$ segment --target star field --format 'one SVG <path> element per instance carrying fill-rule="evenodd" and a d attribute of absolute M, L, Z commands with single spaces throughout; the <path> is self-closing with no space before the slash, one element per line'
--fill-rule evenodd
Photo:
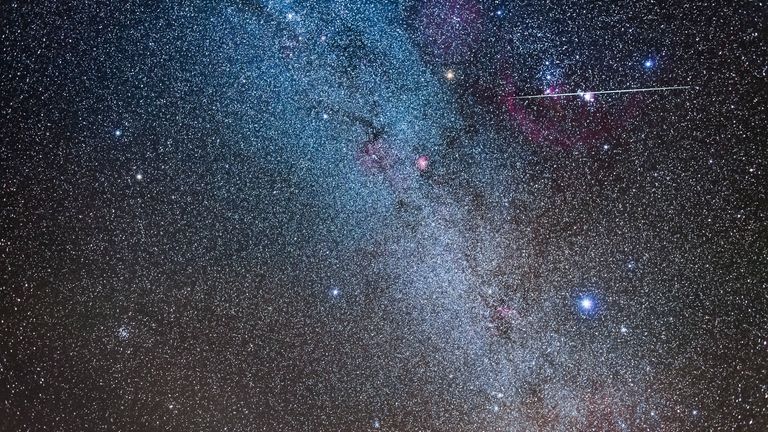
<path fill-rule="evenodd" d="M 768 117 L 766 5 L 753 2 L 516 2 L 467 0 L 298 2 L 245 0 L 156 2 L 90 0 L 75 2 L 4 2 L 0 7 L 0 139 L 0 431 L 702 431 L 762 431 L 768 429 Z M 661 91 L 604 94 L 606 90 L 679 87 Z"/>

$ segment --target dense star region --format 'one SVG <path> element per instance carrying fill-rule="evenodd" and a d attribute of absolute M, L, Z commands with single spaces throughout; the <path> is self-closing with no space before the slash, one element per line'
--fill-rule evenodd
<path fill-rule="evenodd" d="M 0 267 L 0 431 L 768 431 L 768 84 L 767 7 L 759 2 L 545 1 L 426 0 L 422 1 L 7 1 L 0 3 Z"/>

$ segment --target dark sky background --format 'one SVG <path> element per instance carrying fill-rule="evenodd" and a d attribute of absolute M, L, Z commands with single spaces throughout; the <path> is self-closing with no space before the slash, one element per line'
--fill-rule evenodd
<path fill-rule="evenodd" d="M 0 427 L 1 431 L 689 431 L 763 431 L 768 429 L 768 117 L 766 5 L 757 2 L 533 1 L 428 0 L 423 2 L 159 1 L 1 1 L 0 8 Z M 675 90 L 521 99 L 517 96 L 668 86 L 688 87 Z"/>

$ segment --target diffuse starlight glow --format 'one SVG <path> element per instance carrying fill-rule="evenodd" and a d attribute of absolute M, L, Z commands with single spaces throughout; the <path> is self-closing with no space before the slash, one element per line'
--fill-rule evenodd
<path fill-rule="evenodd" d="M 679 4 L 680 13 L 662 13 L 648 2 L 486 2 L 471 0 L 287 2 L 201 1 L 186 5 L 160 0 L 149 2 L 0 2 L 3 95 L 0 257 L 4 271 L 0 291 L 1 430 L 238 431 L 410 430 L 451 432 L 768 430 L 768 305 L 765 258 L 766 134 L 765 65 L 764 12 L 757 3 Z M 540 89 L 548 94 L 520 96 L 521 89 Z M 586 85 L 599 91 L 569 92 Z"/>

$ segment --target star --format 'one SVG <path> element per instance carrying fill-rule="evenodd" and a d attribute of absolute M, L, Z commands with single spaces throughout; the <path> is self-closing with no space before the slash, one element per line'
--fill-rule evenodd
<path fill-rule="evenodd" d="M 582 317 L 586 318 L 590 318 L 595 316 L 599 311 L 599 304 L 597 299 L 594 294 L 582 294 L 577 298 L 576 302 L 576 306 L 579 313 Z"/>
<path fill-rule="evenodd" d="M 651 58 L 647 58 L 643 63 L 644 68 L 647 69 L 652 69 L 655 65 L 655 61 Z"/>
<path fill-rule="evenodd" d="M 136 174 L 135 175 L 135 179 L 138 181 L 142 181 L 144 177 L 142 173 L 138 173 Z"/>
<path fill-rule="evenodd" d="M 453 70 L 449 69 L 444 74 L 445 78 L 450 81 L 454 79 L 455 77 L 455 73 Z"/>
<path fill-rule="evenodd" d="M 115 129 L 113 133 L 115 137 L 120 137 L 124 134 L 123 133 L 122 129 Z"/>

